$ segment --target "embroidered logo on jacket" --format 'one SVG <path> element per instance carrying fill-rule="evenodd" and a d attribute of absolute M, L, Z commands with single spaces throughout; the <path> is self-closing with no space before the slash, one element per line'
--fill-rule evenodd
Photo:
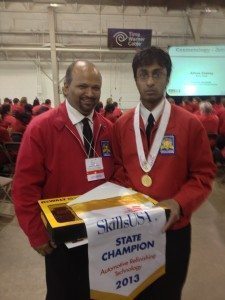
<path fill-rule="evenodd" d="M 175 139 L 174 135 L 165 135 L 163 138 L 160 148 L 160 153 L 166 155 L 175 154 Z"/>
<path fill-rule="evenodd" d="M 101 141 L 101 146 L 102 156 L 105 157 L 110 157 L 111 155 L 111 150 L 109 141 Z"/>

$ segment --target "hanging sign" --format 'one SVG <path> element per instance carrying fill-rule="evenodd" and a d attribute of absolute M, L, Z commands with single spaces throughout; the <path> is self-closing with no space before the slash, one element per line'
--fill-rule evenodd
<path fill-rule="evenodd" d="M 152 30 L 138 29 L 121 29 L 109 28 L 108 31 L 108 48 L 127 49 L 136 49 L 138 48 L 143 49 L 147 48 L 151 46 L 151 42 Z"/>

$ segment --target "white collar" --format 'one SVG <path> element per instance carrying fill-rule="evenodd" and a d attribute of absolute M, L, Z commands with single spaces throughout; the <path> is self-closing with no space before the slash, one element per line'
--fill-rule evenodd
<path fill-rule="evenodd" d="M 82 115 L 80 112 L 71 106 L 67 99 L 66 100 L 66 107 L 69 119 L 70 119 L 73 125 L 75 125 L 81 122 L 84 117 L 87 117 L 91 122 L 92 124 L 93 122 L 93 118 L 94 110 L 87 116 Z"/>
<path fill-rule="evenodd" d="M 158 105 L 151 111 L 149 111 L 141 102 L 140 105 L 140 113 L 144 123 L 145 128 L 147 126 L 148 118 L 151 112 L 152 116 L 153 115 L 155 122 L 158 120 L 161 115 L 162 114 L 165 102 L 165 98 L 162 98 L 162 99 Z"/>

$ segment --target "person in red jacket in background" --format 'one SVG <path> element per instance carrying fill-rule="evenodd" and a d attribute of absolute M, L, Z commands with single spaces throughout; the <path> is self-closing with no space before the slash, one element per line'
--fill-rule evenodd
<path fill-rule="evenodd" d="M 123 112 L 122 111 L 118 105 L 118 103 L 117 102 L 113 102 L 113 104 L 115 108 L 113 112 L 113 114 L 116 118 L 117 120 L 121 115 L 122 117 Z"/>
<path fill-rule="evenodd" d="M 10 104 L 3 104 L 0 109 L 0 111 L 2 122 L 1 122 L 3 127 L 7 128 L 7 129 L 11 130 L 11 128 L 15 125 L 16 121 L 15 117 L 12 116 L 12 109 Z"/>
<path fill-rule="evenodd" d="M 217 96 L 216 97 L 212 97 L 212 103 L 211 101 L 214 110 L 218 117 L 219 117 L 222 112 L 225 111 L 225 107 L 223 105 L 222 100 L 221 102 L 222 98 L 223 97 Z"/>
<path fill-rule="evenodd" d="M 39 109 L 41 106 L 40 102 L 38 98 L 35 98 L 33 102 L 32 113 L 34 115 L 36 115 L 36 113 Z"/>
<path fill-rule="evenodd" d="M 51 241 L 41 218 L 38 200 L 42 199 L 62 197 L 82 194 L 109 180 L 113 172 L 113 158 L 111 149 L 112 137 L 112 124 L 98 113 L 93 111 L 100 98 L 102 79 L 100 72 L 93 64 L 87 61 L 76 61 L 69 66 L 66 72 L 63 91 L 67 100 L 56 108 L 51 109 L 32 120 L 25 131 L 18 156 L 13 185 L 13 198 L 15 209 L 20 225 L 26 234 L 32 247 L 39 253 L 45 257 L 47 292 L 46 300 L 69 300 L 74 299 L 89 300 L 90 296 L 88 272 L 88 260 L 87 245 L 68 249 L 64 244 L 56 245 Z M 88 170 L 86 165 L 95 165 L 98 157 L 98 166 L 101 166 L 104 178 L 100 179 L 95 175 L 91 179 L 87 176 Z M 85 134 L 87 127 L 92 135 L 91 140 L 87 141 Z M 107 154 L 104 150 L 107 145 Z"/>
<path fill-rule="evenodd" d="M 103 107 L 103 103 L 100 101 L 96 104 L 95 109 L 95 111 L 99 113 L 104 116 L 105 111 Z"/>
<path fill-rule="evenodd" d="M 157 47 L 151 47 L 136 53 L 132 64 L 135 81 L 140 94 L 140 102 L 136 108 L 121 116 L 114 126 L 114 140 L 113 147 L 115 159 L 115 166 L 114 181 L 124 186 L 145 194 L 158 201 L 157 206 L 170 208 L 170 216 L 163 230 L 167 232 L 166 259 L 166 274 L 159 278 L 154 282 L 135 299 L 144 300 L 148 299 L 155 300 L 180 300 L 188 269 L 191 241 L 191 229 L 190 224 L 191 214 L 197 209 L 210 193 L 215 172 L 215 166 L 213 162 L 208 140 L 205 130 L 197 118 L 180 107 L 170 104 L 164 96 L 166 87 L 169 81 L 172 65 L 169 54 Z"/>
<path fill-rule="evenodd" d="M 5 127 L 3 127 L 0 125 L 0 147 L 4 146 L 2 145 L 1 144 L 7 143 L 5 142 L 10 142 L 12 141 L 10 135 L 8 131 Z M 0 151 L 0 170 L 2 170 L 2 169 L 4 165 L 4 164 L 9 162 L 9 160 L 6 155 L 4 151 Z"/>
<path fill-rule="evenodd" d="M 218 134 L 219 120 L 218 116 L 214 113 L 213 108 L 213 107 L 210 103 L 206 101 L 207 102 L 201 102 L 199 106 L 200 112 L 200 113 L 196 115 L 203 125 L 206 130 L 207 133 L 212 133 L 217 135 Z"/>
<path fill-rule="evenodd" d="M 23 112 L 23 107 L 20 105 L 19 100 L 18 98 L 14 98 L 13 100 L 12 111 L 12 115 L 15 116 L 15 113 L 19 111 L 19 112 Z"/>
<path fill-rule="evenodd" d="M 111 121 L 113 123 L 115 123 L 117 119 L 117 118 L 114 114 L 115 108 L 114 104 L 106 104 L 105 108 L 104 109 L 104 117 Z"/>
<path fill-rule="evenodd" d="M 224 136 L 225 138 L 225 110 L 222 112 L 221 113 L 219 117 L 219 134 Z"/>

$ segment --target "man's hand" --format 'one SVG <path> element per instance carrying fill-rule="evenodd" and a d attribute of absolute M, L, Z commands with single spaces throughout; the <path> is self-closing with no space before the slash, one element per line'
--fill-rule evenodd
<path fill-rule="evenodd" d="M 163 232 L 167 231 L 174 223 L 180 219 L 180 217 L 181 211 L 179 203 L 173 199 L 168 199 L 170 200 L 165 200 L 158 203 L 157 203 L 156 207 L 161 207 L 170 209 L 170 215 L 168 220 L 163 229 Z"/>
<path fill-rule="evenodd" d="M 49 242 L 40 246 L 36 247 L 34 247 L 34 251 L 35 249 L 40 255 L 45 256 L 52 253 L 55 248 L 57 248 L 56 244 L 54 242 L 50 241 Z"/>

